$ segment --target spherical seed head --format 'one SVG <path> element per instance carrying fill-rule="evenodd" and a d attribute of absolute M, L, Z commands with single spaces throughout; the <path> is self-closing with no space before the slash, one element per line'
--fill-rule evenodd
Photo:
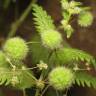
<path fill-rule="evenodd" d="M 41 39 L 44 46 L 51 49 L 55 49 L 59 47 L 60 47 L 62 41 L 62 37 L 60 33 L 56 31 L 52 30 L 49 30 L 47 31 L 42 34 L 41 35 Z"/>
<path fill-rule="evenodd" d="M 13 37 L 15 38 L 12 38 L 6 41 L 6 42 L 3 48 L 6 55 L 10 58 L 16 60 L 21 60 L 25 58 L 28 52 L 28 45 L 27 47 L 26 43 L 22 38 L 18 37 Z"/>
<path fill-rule="evenodd" d="M 83 12 L 79 14 L 78 20 L 78 24 L 81 26 L 86 27 L 91 25 L 93 21 L 93 17 L 91 13 L 89 12 Z"/>
<path fill-rule="evenodd" d="M 0 67 L 8 67 L 8 63 L 6 59 L 5 55 L 1 50 L 0 53 Z"/>
<path fill-rule="evenodd" d="M 52 86 L 57 90 L 63 90 L 71 86 L 74 79 L 74 75 L 72 71 L 70 69 L 63 67 L 58 67 L 54 69 L 50 72 L 49 77 L 49 81 Z"/>

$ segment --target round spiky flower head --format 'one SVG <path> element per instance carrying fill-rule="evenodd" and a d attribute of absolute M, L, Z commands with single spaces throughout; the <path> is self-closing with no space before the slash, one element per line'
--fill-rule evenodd
<path fill-rule="evenodd" d="M 50 72 L 49 77 L 49 82 L 55 89 L 60 90 L 65 90 L 63 89 L 67 88 L 71 86 L 74 79 L 74 75 L 72 71 L 70 69 L 63 67 L 58 67 L 54 69 Z"/>
<path fill-rule="evenodd" d="M 41 39 L 44 46 L 48 48 L 53 49 L 60 47 L 62 41 L 62 37 L 60 33 L 54 30 L 49 30 L 41 34 Z"/>
<path fill-rule="evenodd" d="M 5 53 L 10 59 L 17 60 L 21 60 L 25 58 L 28 52 L 28 45 L 27 47 L 26 43 L 22 38 L 18 37 L 13 37 L 15 38 L 12 38 L 6 41 L 4 47 L 3 48 Z"/>
<path fill-rule="evenodd" d="M 86 27 L 91 25 L 93 20 L 93 16 L 92 15 L 90 12 L 83 12 L 79 14 L 78 20 L 78 24 L 81 26 Z"/>

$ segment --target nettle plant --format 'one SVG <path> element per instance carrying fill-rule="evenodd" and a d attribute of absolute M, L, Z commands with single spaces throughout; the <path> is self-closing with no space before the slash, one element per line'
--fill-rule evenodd
<path fill-rule="evenodd" d="M 89 7 L 85 7 L 81 6 L 84 4 L 75 1 L 61 0 L 60 3 L 61 3 L 62 13 L 62 19 L 59 26 L 55 26 L 52 19 L 42 7 L 36 4 L 32 4 L 32 13 L 34 17 L 34 23 L 37 30 L 33 36 L 31 41 L 27 42 L 20 37 L 14 37 L 7 39 L 5 43 L 3 44 L 2 49 L 0 52 L 0 85 L 4 85 L 12 87 L 18 89 L 23 90 L 24 96 L 26 95 L 25 89 L 28 88 L 33 88 L 35 93 L 34 96 L 42 96 L 45 94 L 52 96 L 54 96 L 57 94 L 61 94 L 65 96 L 72 85 L 76 83 L 80 86 L 85 86 L 92 87 L 96 88 L 96 78 L 94 77 L 90 74 L 89 73 L 92 68 L 95 69 L 96 65 L 95 58 L 89 54 L 81 50 L 74 48 L 73 48 L 63 39 L 62 34 L 64 34 L 68 40 L 70 38 L 74 31 L 73 27 L 71 25 L 72 18 L 74 18 L 74 16 L 77 16 L 77 23 L 82 27 L 86 27 L 91 25 L 93 20 L 93 16 L 90 12 L 90 8 Z M 33 66 L 32 68 L 28 68 L 25 63 L 24 60 L 28 54 L 30 54 L 32 58 L 32 62 Z M 55 90 L 52 95 L 52 90 L 50 93 L 50 89 Z M 61 34 L 58 30 L 63 30 Z M 32 72 L 33 70 L 37 72 Z M 38 73 L 38 75 L 35 74 Z M 47 91 L 48 88 L 48 93 Z"/>

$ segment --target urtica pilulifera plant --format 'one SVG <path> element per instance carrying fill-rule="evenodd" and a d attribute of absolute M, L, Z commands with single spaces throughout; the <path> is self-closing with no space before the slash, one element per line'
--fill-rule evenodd
<path fill-rule="evenodd" d="M 30 4 L 27 11 L 25 9 L 25 12 L 16 23 L 16 28 L 14 23 L 12 26 L 12 29 L 8 36 L 8 37 L 2 47 L 2 50 L 0 50 L 0 85 L 4 85 L 8 86 L 8 85 L 16 89 L 23 90 L 23 96 L 26 96 L 26 88 L 30 88 L 34 89 L 32 95 L 35 96 L 56 96 L 56 93 L 61 96 L 67 96 L 67 93 L 70 87 L 74 84 L 78 84 L 79 86 L 83 86 L 87 85 L 88 87 L 92 87 L 96 88 L 96 77 L 94 77 L 86 71 L 90 71 L 92 67 L 93 68 L 96 69 L 96 63 L 95 58 L 86 52 L 82 50 L 77 49 L 70 46 L 63 37 L 62 35 L 63 33 L 67 40 L 68 39 L 72 36 L 75 30 L 72 26 L 71 21 L 74 16 L 78 16 L 77 21 L 79 27 L 79 25 L 82 27 L 86 27 L 91 25 L 93 21 L 93 17 L 89 7 L 83 7 L 83 3 L 71 0 L 70 1 L 66 0 L 60 0 L 61 6 L 62 19 L 60 21 L 56 27 L 54 23 L 54 22 L 50 15 L 48 15 L 46 11 L 40 6 L 37 4 L 30 3 Z M 22 38 L 17 36 L 16 37 L 12 37 L 13 35 L 16 31 L 18 27 L 22 22 L 24 20 L 28 13 L 30 8 L 32 9 L 33 19 L 36 30 L 36 31 L 31 40 L 27 42 Z M 26 60 L 26 63 L 33 64 L 29 69 L 25 63 Z M 47 93 L 46 90 L 50 88 L 56 90 L 56 92 L 52 92 L 50 89 Z M 27 60 L 27 54 L 31 58 Z"/>

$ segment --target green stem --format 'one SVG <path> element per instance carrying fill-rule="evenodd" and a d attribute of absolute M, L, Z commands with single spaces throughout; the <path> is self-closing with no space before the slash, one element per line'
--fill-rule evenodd
<path fill-rule="evenodd" d="M 23 96 L 26 96 L 26 92 L 24 88 L 23 91 Z"/>
<path fill-rule="evenodd" d="M 35 96 L 39 96 L 40 95 L 39 91 L 40 93 L 40 89 L 37 88 L 36 91 Z M 42 80 L 43 78 L 43 69 L 39 78 L 39 80 Z"/>
<path fill-rule="evenodd" d="M 59 94 L 57 90 L 56 91 L 56 96 L 59 96 Z"/>
<path fill-rule="evenodd" d="M 41 42 L 33 41 L 31 42 L 27 42 L 27 44 L 30 44 L 39 43 Z"/>
<path fill-rule="evenodd" d="M 36 91 L 35 96 L 39 96 L 39 94 L 40 90 L 38 89 L 36 89 Z"/>
<path fill-rule="evenodd" d="M 13 65 L 10 59 L 6 57 L 6 60 L 10 65 L 14 70 L 16 67 L 17 66 Z"/>
<path fill-rule="evenodd" d="M 30 77 L 36 81 L 38 80 L 28 72 L 27 73 Z"/>
<path fill-rule="evenodd" d="M 41 96 L 45 95 L 44 94 L 50 86 L 49 84 L 47 87 L 46 85 L 46 87 L 43 91 Z"/>
<path fill-rule="evenodd" d="M 11 27 L 11 31 L 9 32 L 8 37 L 9 38 L 15 35 L 16 32 L 19 26 L 21 25 L 28 15 L 32 8 L 33 3 L 36 3 L 37 0 L 32 0 L 28 6 L 25 10 L 25 12 L 21 15 L 19 19 L 14 22 L 13 23 Z"/>

